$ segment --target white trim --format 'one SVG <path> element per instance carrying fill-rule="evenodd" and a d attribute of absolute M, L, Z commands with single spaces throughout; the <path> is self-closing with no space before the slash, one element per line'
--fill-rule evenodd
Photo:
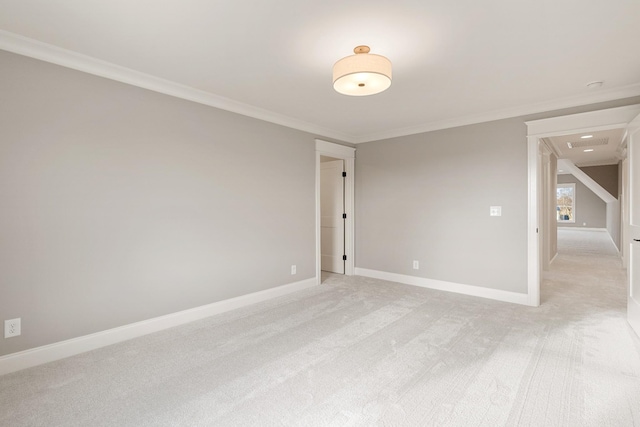
<path fill-rule="evenodd" d="M 484 298 L 500 301 L 525 305 L 530 305 L 530 301 L 527 294 L 494 289 L 431 279 L 394 273 L 361 268 L 355 268 L 356 275 L 394 282 L 431 289 L 444 291 Z"/>
<path fill-rule="evenodd" d="M 336 158 L 344 159 L 351 158 L 355 158 L 355 148 L 334 143 L 326 141 L 319 139 L 315 139 L 316 147 L 316 151 L 320 152 L 323 155 Z"/>
<path fill-rule="evenodd" d="M 88 56 L 5 31 L 0 30 L 0 49 L 37 59 L 62 66 L 142 88 L 156 92 L 224 110 L 310 133 L 347 141 L 351 139 L 349 135 L 341 132 L 243 103 L 208 92 L 184 85 Z"/>
<path fill-rule="evenodd" d="M 607 232 L 608 235 L 608 230 L 605 228 L 600 228 L 584 227 L 576 226 L 572 227 L 568 227 L 560 226 L 559 224 L 558 229 L 567 230 L 577 230 L 584 231 L 603 232 Z"/>
<path fill-rule="evenodd" d="M 587 131 L 592 131 L 616 129 L 624 129 L 631 120 L 640 113 L 640 104 L 627 106 L 563 116 L 558 116 L 550 118 L 524 122 L 527 124 L 528 136 L 535 136 L 539 138 L 551 136 L 557 136 L 568 135 Z"/>
<path fill-rule="evenodd" d="M 486 122 L 607 101 L 632 97 L 640 95 L 640 84 L 636 84 L 586 93 L 581 95 L 533 104 L 422 124 L 415 126 L 367 134 L 354 135 L 316 125 L 311 123 L 246 104 L 237 101 L 160 78 L 36 40 L 0 29 L 0 49 L 135 86 L 247 116 L 299 130 L 355 144 Z"/>
<path fill-rule="evenodd" d="M 538 145 L 541 138 L 549 136 L 567 135 L 575 133 L 590 132 L 608 129 L 626 129 L 629 122 L 640 113 L 640 104 L 628 106 L 613 108 L 531 121 L 526 122 L 527 128 L 529 182 L 528 243 L 528 291 L 531 305 L 539 305 L 540 286 L 539 255 L 538 249 L 539 245 L 539 236 L 536 231 L 538 227 L 538 176 L 540 172 L 540 166 L 538 160 Z"/>
<path fill-rule="evenodd" d="M 538 138 L 534 137 L 528 137 L 528 204 L 529 208 L 528 213 L 528 247 L 527 251 L 528 263 L 528 294 L 529 298 L 528 305 L 535 306 L 540 306 L 540 255 L 539 250 L 540 246 L 538 229 L 539 231 L 538 218 L 539 214 L 538 209 L 538 181 L 540 165 L 539 158 Z"/>
<path fill-rule="evenodd" d="M 638 273 L 634 271 L 634 267 L 637 267 L 637 261 L 634 266 L 634 251 L 639 250 L 640 244 L 631 240 L 629 247 L 629 256 L 627 282 L 628 289 L 627 300 L 627 320 L 636 334 L 640 337 L 640 306 L 639 299 L 634 293 L 634 289 L 631 282 L 633 279 Z"/>
<path fill-rule="evenodd" d="M 556 212 L 556 220 L 559 227 L 561 223 L 562 224 L 575 224 L 576 220 L 575 221 L 576 211 L 576 183 L 556 183 L 556 195 L 557 197 L 557 190 L 561 188 L 571 188 L 572 202 L 571 210 L 573 214 L 573 218 L 568 220 L 564 220 L 557 219 L 558 215 L 558 212 Z M 556 209 L 557 211 L 557 200 L 556 196 Z"/>
<path fill-rule="evenodd" d="M 582 95 L 522 106 L 455 118 L 441 121 L 427 123 L 415 126 L 356 136 L 352 137 L 349 141 L 356 144 L 404 136 L 439 130 L 498 120 L 557 110 L 596 103 L 632 97 L 640 95 L 640 83 L 638 83 L 611 89 L 588 93 Z"/>
<path fill-rule="evenodd" d="M 225 300 L 170 314 L 79 337 L 31 349 L 11 354 L 0 357 L 0 375 L 2 375 L 64 358 L 170 328 L 201 319 L 285 295 L 314 286 L 318 283 L 314 277 L 305 280 Z"/>
<path fill-rule="evenodd" d="M 609 232 L 607 228 L 582 227 L 578 226 L 570 227 L 562 226 L 558 226 L 558 229 L 567 230 L 589 231 L 590 232 L 601 232 L 606 233 L 619 255 L 621 255 L 620 251 L 617 247 L 613 238 Z"/>
<path fill-rule="evenodd" d="M 628 312 L 627 317 L 629 323 L 634 331 L 640 331 L 640 321 L 636 320 L 640 318 L 640 304 L 633 298 L 628 298 L 627 309 Z M 638 338 L 640 338 L 640 334 L 636 333 Z"/>

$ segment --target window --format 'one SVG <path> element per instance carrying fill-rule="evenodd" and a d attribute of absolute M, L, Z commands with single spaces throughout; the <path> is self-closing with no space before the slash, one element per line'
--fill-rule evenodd
<path fill-rule="evenodd" d="M 570 183 L 566 184 L 557 184 L 557 221 L 567 223 L 575 223 L 575 183 Z"/>

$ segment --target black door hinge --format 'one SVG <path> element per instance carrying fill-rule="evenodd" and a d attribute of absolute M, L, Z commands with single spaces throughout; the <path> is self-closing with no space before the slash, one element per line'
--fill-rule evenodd
<path fill-rule="evenodd" d="M 347 175 L 347 173 L 346 172 L 342 172 L 342 177 L 346 177 Z"/>
<path fill-rule="evenodd" d="M 343 261 L 346 261 L 347 260 L 347 256 L 345 255 L 343 255 Z"/>
<path fill-rule="evenodd" d="M 342 218 L 345 219 L 347 218 L 347 214 L 345 213 L 344 212 Z"/>

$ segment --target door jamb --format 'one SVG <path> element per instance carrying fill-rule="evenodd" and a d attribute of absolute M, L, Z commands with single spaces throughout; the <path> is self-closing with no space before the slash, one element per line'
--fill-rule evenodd
<path fill-rule="evenodd" d="M 354 211 L 355 201 L 354 197 L 355 177 L 355 148 L 341 145 L 318 139 L 315 139 L 316 157 L 316 171 L 315 184 L 316 206 L 316 275 L 317 283 L 321 284 L 321 227 L 320 196 L 320 156 L 326 156 L 343 160 L 346 174 L 344 191 L 346 220 L 345 221 L 345 254 L 347 258 L 345 262 L 345 275 L 349 276 L 354 275 L 355 265 L 355 224 Z"/>

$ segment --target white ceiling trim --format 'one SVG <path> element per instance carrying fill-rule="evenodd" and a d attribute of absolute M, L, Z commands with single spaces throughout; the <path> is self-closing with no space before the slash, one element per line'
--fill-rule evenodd
<path fill-rule="evenodd" d="M 630 121 L 640 113 L 640 104 L 632 105 L 582 113 L 548 118 L 530 121 L 525 122 L 528 130 L 528 136 L 534 136 L 538 138 L 556 136 L 570 135 L 584 132 L 625 128 Z"/>
<path fill-rule="evenodd" d="M 421 125 L 362 135 L 352 135 L 239 102 L 207 92 L 114 64 L 9 32 L 0 30 L 0 49 L 135 86 L 254 118 L 321 136 L 356 144 L 416 134 L 503 119 L 573 107 L 635 96 L 640 96 L 640 83 L 606 90 L 599 90 L 579 96 L 569 97 L 551 101 L 456 118 L 447 120 L 426 123 Z"/>
<path fill-rule="evenodd" d="M 0 49 L 113 80 L 183 99 L 254 118 L 314 134 L 348 142 L 352 142 L 349 135 L 313 124 L 236 101 L 207 92 L 104 61 L 9 32 L 0 30 Z"/>
<path fill-rule="evenodd" d="M 579 106 L 625 98 L 640 96 L 640 83 L 607 90 L 600 90 L 596 92 L 574 97 L 569 97 L 546 102 L 533 104 L 474 115 L 465 116 L 449 120 L 428 123 L 418 126 L 403 128 L 356 137 L 354 144 L 380 140 L 463 126 L 546 112 Z"/>

